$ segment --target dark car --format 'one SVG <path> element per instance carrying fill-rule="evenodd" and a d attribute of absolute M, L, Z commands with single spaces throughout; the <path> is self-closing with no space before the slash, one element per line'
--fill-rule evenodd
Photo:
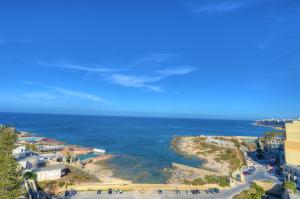
<path fill-rule="evenodd" d="M 218 188 L 214 188 L 214 192 L 216 193 L 220 193 L 220 190 Z"/>
<path fill-rule="evenodd" d="M 164 192 L 162 190 L 158 190 L 158 193 L 161 194 Z"/>
<path fill-rule="evenodd" d="M 70 195 L 70 192 L 69 191 L 65 191 L 65 194 L 63 195 L 68 196 Z"/>
<path fill-rule="evenodd" d="M 69 195 L 67 196 L 71 197 L 77 194 L 77 190 L 70 189 L 72 190 L 69 191 Z"/>
<path fill-rule="evenodd" d="M 181 191 L 179 190 L 174 191 L 177 193 L 175 194 L 181 194 Z"/>
<path fill-rule="evenodd" d="M 101 194 L 103 192 L 101 190 L 97 190 L 97 194 Z"/>
<path fill-rule="evenodd" d="M 191 190 L 192 194 L 199 194 L 201 192 L 198 190 Z"/>
<path fill-rule="evenodd" d="M 216 193 L 214 189 L 212 188 L 211 188 L 207 190 L 209 191 L 207 192 L 214 194 L 212 193 Z"/>
<path fill-rule="evenodd" d="M 108 190 L 108 194 L 112 194 L 113 191 L 110 187 Z"/>

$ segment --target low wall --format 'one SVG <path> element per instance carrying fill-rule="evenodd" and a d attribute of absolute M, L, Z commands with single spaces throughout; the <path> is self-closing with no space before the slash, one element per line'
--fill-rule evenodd
<path fill-rule="evenodd" d="M 183 190 L 200 189 L 202 190 L 210 188 L 214 188 L 225 189 L 215 184 L 210 184 L 198 186 L 190 185 L 167 184 L 111 184 L 97 183 L 93 183 L 89 182 L 91 183 L 78 183 L 75 185 L 68 186 L 68 189 L 74 189 L 78 191 L 89 191 L 104 190 L 108 190 L 109 188 L 114 189 L 119 189 L 124 191 L 143 190 Z"/>

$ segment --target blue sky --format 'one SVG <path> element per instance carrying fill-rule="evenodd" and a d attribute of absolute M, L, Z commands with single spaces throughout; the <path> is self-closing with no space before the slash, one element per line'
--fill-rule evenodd
<path fill-rule="evenodd" d="M 174 116 L 179 117 L 240 118 L 289 117 L 299 117 L 300 109 L 300 2 L 296 0 L 197 0 L 133 1 L 129 0 L 93 1 L 74 0 L 66 1 L 11 1 L 0 1 L 0 67 L 1 71 L 0 86 L 0 112 L 26 112 L 114 115 Z"/>

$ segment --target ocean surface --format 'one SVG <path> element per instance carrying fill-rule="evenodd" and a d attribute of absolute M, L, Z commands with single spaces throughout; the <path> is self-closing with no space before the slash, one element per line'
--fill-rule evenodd
<path fill-rule="evenodd" d="M 63 141 L 70 144 L 75 144 L 90 147 L 103 148 L 109 153 L 121 155 L 107 162 L 115 170 L 115 176 L 143 183 L 156 183 L 165 182 L 168 176 L 162 169 L 169 167 L 173 161 L 174 162 L 195 166 L 201 165 L 200 161 L 196 159 L 188 159 L 175 153 L 170 147 L 170 142 L 173 135 L 230 135 L 253 136 L 258 136 L 271 129 L 253 125 L 254 121 L 236 120 L 196 119 L 162 118 L 99 116 L 61 115 L 47 114 L 0 113 L 0 123 L 7 125 L 16 127 L 17 130 L 28 131 L 46 137 L 52 138 Z"/>

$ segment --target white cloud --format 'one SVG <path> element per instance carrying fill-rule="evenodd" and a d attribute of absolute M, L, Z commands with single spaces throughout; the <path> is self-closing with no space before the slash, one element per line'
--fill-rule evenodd
<path fill-rule="evenodd" d="M 188 66 L 184 67 L 170 68 L 162 70 L 158 70 L 157 73 L 167 77 L 167 76 L 178 75 L 183 75 L 188 74 L 196 70 L 195 68 L 190 66 Z"/>
<path fill-rule="evenodd" d="M 144 88 L 154 91 L 159 92 L 163 92 L 164 90 L 160 87 L 149 84 L 150 83 L 154 83 L 171 76 L 178 75 L 185 75 L 194 71 L 196 69 L 193 67 L 182 67 L 178 68 L 167 68 L 169 69 L 155 71 L 155 74 L 150 75 L 146 76 L 141 75 L 141 76 L 132 75 L 120 74 L 114 74 L 107 77 L 108 80 L 113 83 L 120 85 L 129 87 Z"/>
<path fill-rule="evenodd" d="M 66 89 L 57 87 L 49 86 L 45 86 L 48 88 L 52 91 L 55 92 L 62 94 L 66 96 L 78 98 L 85 99 L 97 102 L 106 103 L 104 104 L 109 104 L 109 102 L 99 97 L 88 93 L 76 91 Z"/>
<path fill-rule="evenodd" d="M 145 55 L 145 56 L 139 59 L 135 62 L 134 61 L 134 65 L 148 65 L 161 63 L 169 60 L 179 55 L 167 53 L 153 53 L 151 54 Z"/>
<path fill-rule="evenodd" d="M 32 85 L 33 83 L 34 82 L 28 81 L 24 81 L 25 84 Z"/>
<path fill-rule="evenodd" d="M 37 85 L 46 89 L 48 90 L 44 91 L 34 92 L 24 94 L 26 95 L 24 96 L 30 98 L 34 98 L 43 99 L 52 100 L 60 98 L 66 98 L 64 97 L 71 98 L 69 97 L 73 98 L 82 99 L 105 104 L 110 104 L 110 102 L 102 98 L 95 95 L 89 93 L 71 90 L 59 87 L 57 87 L 41 84 L 35 84 L 31 82 L 26 81 L 23 83 L 25 83 L 29 85 Z"/>
<path fill-rule="evenodd" d="M 67 63 L 56 63 L 40 62 L 42 61 L 38 62 L 38 65 L 53 67 L 58 68 L 62 68 L 78 70 L 82 71 L 91 72 L 96 72 L 100 73 L 107 72 L 111 72 L 116 71 L 108 68 L 99 67 L 95 68 L 91 67 L 86 67 L 78 65 L 71 64 Z"/>
<path fill-rule="evenodd" d="M 157 86 L 151 85 L 146 83 L 153 82 L 155 82 L 162 78 L 158 77 L 139 77 L 131 75 L 119 74 L 115 74 L 108 76 L 106 79 L 112 83 L 117 84 L 122 86 L 131 87 L 142 88 L 151 90 L 157 92 L 163 92 L 163 89 Z"/>
<path fill-rule="evenodd" d="M 58 97 L 50 92 L 40 91 L 42 92 L 30 92 L 25 94 L 25 97 L 27 98 L 36 99 L 47 100 L 51 100 L 58 99 L 56 98 Z"/>
<path fill-rule="evenodd" d="M 97 74 L 101 78 L 111 83 L 126 87 L 131 87 L 140 88 L 145 90 L 149 90 L 157 92 L 163 92 L 165 89 L 153 84 L 161 80 L 171 76 L 179 76 L 188 74 L 196 70 L 195 68 L 190 66 L 174 67 L 162 67 L 160 63 L 165 62 L 178 55 L 165 53 L 153 53 L 145 56 L 135 61 L 133 65 L 139 67 L 128 67 L 122 70 L 114 70 L 107 68 L 94 68 L 77 65 L 70 64 L 66 63 L 56 63 L 38 62 L 39 65 L 48 66 L 58 68 L 63 68 L 73 70 L 78 70 L 87 72 L 91 72 Z M 155 70 L 154 69 L 159 67 L 164 69 Z"/>
<path fill-rule="evenodd" d="M 241 1 L 235 0 L 228 0 L 226 1 L 225 1 L 213 4 L 213 3 L 203 5 L 199 4 L 199 1 L 190 1 L 185 3 L 185 4 L 189 9 L 195 13 L 221 13 L 232 12 L 250 5 L 258 1 L 256 0 L 245 0 Z"/>

